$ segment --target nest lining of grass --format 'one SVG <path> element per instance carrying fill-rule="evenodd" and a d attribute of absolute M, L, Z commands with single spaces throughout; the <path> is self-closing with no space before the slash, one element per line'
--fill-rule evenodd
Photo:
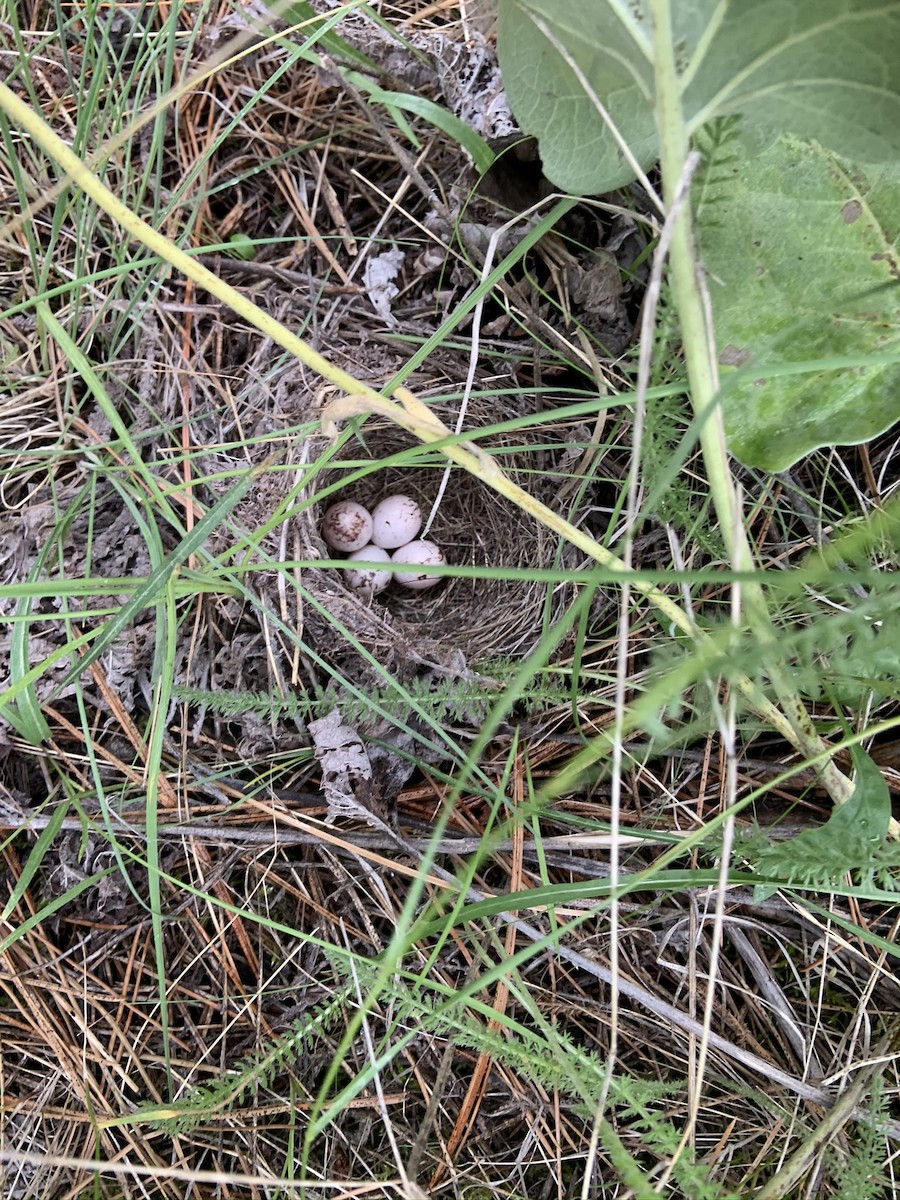
<path fill-rule="evenodd" d="M 345 585 L 343 571 L 327 569 L 310 571 L 304 585 L 331 612 L 336 602 L 362 647 L 372 650 L 372 618 L 377 615 L 379 631 L 394 643 L 392 657 L 446 664 L 463 660 L 470 664 L 529 652 L 572 597 L 573 587 L 519 579 L 451 577 L 424 592 L 412 593 L 394 584 L 373 600 L 367 602 Z M 426 536 L 441 547 L 450 565 L 533 570 L 573 563 L 571 548 L 561 548 L 557 538 L 532 517 L 460 467 L 452 465 L 438 510 Z M 444 478 L 447 461 L 442 454 L 425 449 L 411 461 L 396 462 L 397 456 L 417 446 L 409 434 L 386 421 L 370 417 L 358 440 L 352 437 L 338 453 L 333 466 L 315 478 L 315 495 L 338 484 L 338 489 L 308 507 L 301 518 L 302 538 L 311 557 L 335 557 L 321 539 L 318 525 L 327 506 L 339 498 L 354 499 L 371 509 L 382 496 L 399 492 L 415 498 L 427 520 Z M 560 481 L 540 467 L 546 453 L 547 429 L 491 433 L 479 443 L 496 455 L 509 477 L 547 504 L 552 504 Z M 524 414 L 522 399 L 473 396 L 465 426 L 474 431 Z M 451 403 L 435 403 L 431 409 L 450 427 L 457 414 Z M 370 462 L 374 468 L 361 478 L 342 483 Z M 328 632 L 317 626 L 315 638 L 328 640 Z M 385 663 L 394 671 L 400 663 Z"/>

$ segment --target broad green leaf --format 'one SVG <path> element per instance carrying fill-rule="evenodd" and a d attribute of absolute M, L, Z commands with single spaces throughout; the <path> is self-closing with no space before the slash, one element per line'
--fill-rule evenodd
<path fill-rule="evenodd" d="M 498 53 L 504 85 L 512 111 L 524 132 L 538 137 L 544 172 L 555 184 L 575 194 L 606 192 L 630 182 L 635 176 L 578 77 L 535 21 L 542 21 L 569 52 L 599 96 L 639 162 L 646 167 L 659 156 L 653 107 L 654 87 L 650 23 L 643 4 L 627 6 L 628 11 L 621 20 L 603 0 L 499 0 Z"/>
<path fill-rule="evenodd" d="M 900 285 L 897 281 L 900 228 L 900 167 L 853 168 L 817 146 L 783 138 L 752 158 L 738 141 L 728 143 L 719 163 L 714 156 L 696 189 L 698 221 L 713 306 L 722 385 L 722 401 L 731 449 L 744 464 L 780 471 L 819 445 L 860 443 L 880 433 L 900 417 Z M 868 363 L 840 369 L 778 374 L 783 366 L 843 356 L 871 356 Z M 878 362 L 878 355 L 893 355 L 893 361 Z"/>
<path fill-rule="evenodd" d="M 818 141 L 838 153 L 869 162 L 889 161 L 900 154 L 900 0 L 672 0 L 671 8 L 687 131 L 696 132 L 715 117 L 743 113 L 746 132 L 764 140 L 781 131 Z M 566 58 L 570 56 L 606 110 L 638 162 L 646 168 L 659 158 L 654 112 L 655 99 L 654 50 L 650 0 L 500 0 L 498 45 L 501 67 L 510 105 L 524 131 L 539 137 L 545 172 L 554 183 L 575 193 L 601 193 L 626 184 L 635 177 L 596 105 Z"/>

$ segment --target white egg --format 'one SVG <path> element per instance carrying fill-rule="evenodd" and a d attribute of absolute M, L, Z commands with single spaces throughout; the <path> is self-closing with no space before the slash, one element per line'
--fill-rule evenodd
<path fill-rule="evenodd" d="M 417 540 L 398 548 L 391 557 L 394 564 L 407 564 L 414 567 L 418 565 L 442 565 L 446 563 L 446 559 L 441 550 L 432 542 L 425 540 Z M 412 590 L 424 590 L 433 586 L 440 582 L 440 577 L 434 574 L 425 574 L 415 570 L 395 572 L 394 577 L 399 584 Z"/>
<path fill-rule="evenodd" d="M 389 584 L 393 574 L 388 570 L 380 570 L 375 566 L 350 569 L 344 573 L 344 580 L 349 588 L 370 596 L 379 595 Z M 389 563 L 391 559 L 387 551 L 377 546 L 370 544 L 348 555 L 348 561 L 376 563 Z"/>
<path fill-rule="evenodd" d="M 372 517 L 368 510 L 355 501 L 340 501 L 329 507 L 324 516 L 321 528 L 322 537 L 331 548 L 343 552 L 356 551 L 369 543 L 372 537 L 373 525 Z"/>
<path fill-rule="evenodd" d="M 372 511 L 373 526 L 372 541 L 378 546 L 390 550 L 404 546 L 415 538 L 422 526 L 422 513 L 417 503 L 410 497 L 398 494 L 386 497 L 379 502 Z"/>

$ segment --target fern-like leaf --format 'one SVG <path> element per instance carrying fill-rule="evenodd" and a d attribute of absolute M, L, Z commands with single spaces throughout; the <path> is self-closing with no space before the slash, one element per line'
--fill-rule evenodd
<path fill-rule="evenodd" d="M 716 213 L 716 206 L 724 197 L 734 181 L 733 166 L 737 158 L 734 149 L 740 122 L 740 116 L 729 116 L 715 119 L 698 132 L 695 139 L 695 145 L 701 156 L 701 162 L 693 188 L 697 221 L 700 226 L 714 227 L 719 223 Z"/>
<path fill-rule="evenodd" d="M 252 1052 L 213 1082 L 195 1087 L 177 1106 L 172 1106 L 163 1117 L 158 1110 L 147 1110 L 147 1119 L 172 1134 L 185 1132 L 197 1127 L 212 1114 L 231 1110 L 237 1106 L 251 1087 L 270 1087 L 281 1073 L 310 1051 L 315 1040 L 342 1014 L 350 989 L 346 987 L 335 997 L 309 1011 L 293 1023 L 289 1031 L 268 1044 Z"/>
<path fill-rule="evenodd" d="M 895 848 L 885 846 L 891 813 L 891 803 L 887 785 L 876 764 L 858 746 L 852 750 L 857 776 L 856 788 L 846 803 L 834 809 L 828 821 L 817 829 L 805 830 L 787 842 L 768 844 L 757 857 L 756 865 L 761 873 L 798 885 L 826 887 L 853 873 L 865 882 L 873 882 L 876 872 L 882 872 L 893 862 L 900 866 L 900 852 Z"/>

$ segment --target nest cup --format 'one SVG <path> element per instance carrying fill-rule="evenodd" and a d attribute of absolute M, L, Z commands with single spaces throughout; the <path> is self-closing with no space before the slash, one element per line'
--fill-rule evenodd
<path fill-rule="evenodd" d="M 383 643 L 386 631 L 381 621 L 374 633 L 370 617 L 380 615 L 412 657 L 449 662 L 461 653 L 471 667 L 496 659 L 527 654 L 538 641 L 548 619 L 566 603 L 570 589 L 526 579 L 444 577 L 434 588 L 414 593 L 393 582 L 387 590 L 369 601 L 348 590 L 340 570 L 321 571 L 332 606 L 338 600 L 340 616 L 363 647 L 377 653 L 373 640 Z M 440 547 L 450 565 L 535 569 L 560 565 L 559 539 L 541 524 L 459 466 L 452 464 L 440 505 L 426 536 Z M 369 418 L 359 439 L 349 440 L 331 467 L 316 476 L 315 491 L 341 485 L 307 510 L 312 547 L 323 557 L 334 556 L 321 539 L 319 527 L 326 508 L 341 499 L 354 500 L 371 510 L 385 495 L 403 493 L 418 502 L 426 522 L 439 492 L 448 460 L 439 452 L 423 447 L 396 425 Z M 496 455 L 506 474 L 533 495 L 549 503 L 559 486 L 559 479 L 542 473 L 548 453 L 546 432 L 529 429 L 488 434 L 478 443 Z M 522 409 L 492 397 L 469 408 L 466 425 L 473 431 L 521 414 Z M 451 428 L 457 414 L 450 406 L 435 404 L 432 410 Z M 416 454 L 399 465 L 389 460 L 412 448 Z M 352 478 L 363 465 L 373 466 L 362 478 Z M 548 588 L 554 589 L 549 614 L 546 601 Z M 347 615 L 364 610 L 357 622 Z M 323 606 L 330 607 L 327 595 L 322 597 Z"/>

